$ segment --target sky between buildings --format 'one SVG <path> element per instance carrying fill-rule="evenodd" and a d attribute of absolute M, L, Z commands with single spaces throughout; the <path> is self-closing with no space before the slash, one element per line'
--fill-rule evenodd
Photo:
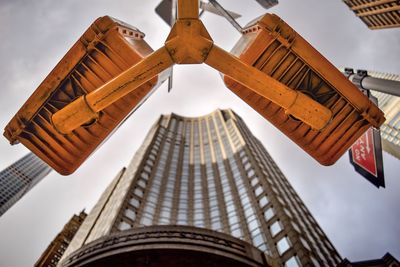
<path fill-rule="evenodd" d="M 165 84 L 100 148 L 71 176 L 62 176 L 53 172 L 5 214 L 0 219 L 0 266 L 11 267 L 31 266 L 71 216 L 84 208 L 90 210 L 108 184 L 121 168 L 127 165 L 152 125 L 161 114 L 175 113 L 186 116 L 196 116 L 208 114 L 217 108 L 231 108 L 243 118 L 255 136 L 260 139 L 285 174 L 341 255 L 352 260 L 368 259 L 381 256 L 388 251 L 400 259 L 400 165 L 398 160 L 384 152 L 385 171 L 387 188 L 378 190 L 354 172 L 346 153 L 334 166 L 326 167 L 320 165 L 226 88 L 217 72 L 206 65 L 175 66 L 173 91 L 169 94 Z M 110 15 L 137 27 L 147 35 L 145 39 L 155 50 L 162 45 L 170 29 L 153 11 L 159 0 L 144 1 L 134 0 L 108 1 L 104 0 L 68 1 L 39 0 L 35 1 L 1 0 L 0 5 L 0 85 L 0 124 L 2 129 L 50 71 L 93 21 L 99 16 Z M 339 0 L 281 0 L 279 5 L 269 10 L 281 17 L 336 66 L 346 66 L 400 74 L 400 29 L 371 31 Z M 227 50 L 231 49 L 240 36 L 225 20 L 212 14 L 205 14 L 202 19 L 215 43 Z M 239 22 L 243 25 L 266 11 L 253 0 L 219 0 L 224 7 L 243 15 Z M 22 145 L 10 146 L 5 138 L 0 138 L 0 169 L 4 168 L 28 152 Z"/>

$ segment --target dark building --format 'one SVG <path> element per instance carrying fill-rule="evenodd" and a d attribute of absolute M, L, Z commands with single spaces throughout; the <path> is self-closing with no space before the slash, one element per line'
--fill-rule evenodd
<path fill-rule="evenodd" d="M 400 267 L 400 262 L 389 253 L 386 253 L 381 259 L 367 260 L 365 261 L 351 262 L 346 258 L 337 266 L 339 267 Z"/>
<path fill-rule="evenodd" d="M 58 263 L 65 251 L 87 215 L 83 210 L 79 215 L 74 215 L 63 228 L 62 230 L 54 239 L 43 253 L 33 267 L 55 267 Z"/>
<path fill-rule="evenodd" d="M 280 170 L 259 141 L 253 136 L 240 117 L 230 110 L 218 110 L 206 116 L 195 118 L 186 118 L 174 114 L 161 117 L 152 128 L 138 151 L 127 168 L 122 169 L 105 191 L 84 222 L 65 253 L 60 266 L 124 266 L 128 262 L 137 266 L 240 266 L 335 266 L 342 261 L 338 253 Z"/>
<path fill-rule="evenodd" d="M 2 215 L 41 180 L 48 175 L 52 169 L 40 159 L 33 154 L 29 153 L 11 165 L 0 172 L 0 216 Z"/>
<path fill-rule="evenodd" d="M 255 0 L 266 9 L 268 9 L 278 4 L 279 3 L 278 0 Z"/>
<path fill-rule="evenodd" d="M 397 0 L 342 0 L 355 14 L 358 17 L 371 29 L 380 29 L 389 28 L 400 27 L 400 2 Z"/>
<path fill-rule="evenodd" d="M 384 124 L 380 127 L 382 140 L 382 146 L 385 151 L 400 160 L 400 97 L 398 96 L 388 94 L 381 92 L 371 92 L 378 100 L 379 107 L 385 114 L 386 120 Z M 385 81 L 396 82 L 398 93 L 400 90 L 400 75 L 395 75 L 393 74 L 368 71 L 368 75 L 375 78 L 381 79 Z"/>

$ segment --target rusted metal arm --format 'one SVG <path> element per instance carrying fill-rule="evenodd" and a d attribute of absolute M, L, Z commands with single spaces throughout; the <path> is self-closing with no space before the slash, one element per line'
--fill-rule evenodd
<path fill-rule="evenodd" d="M 220 48 L 214 44 L 209 53 L 205 61 L 205 63 L 223 73 L 262 96 L 266 98 L 285 109 L 287 114 L 289 114 L 309 125 L 314 129 L 319 130 L 323 129 L 331 120 L 332 116 L 332 112 L 327 108 L 300 92 L 294 90 L 290 88 L 257 69 L 240 61 L 239 59 Z"/>
<path fill-rule="evenodd" d="M 98 112 L 102 110 L 127 94 L 133 91 L 140 86 L 150 80 L 163 71 L 171 67 L 174 63 L 165 47 L 162 47 L 110 81 L 102 86 L 86 95 L 80 97 L 57 112 L 52 117 L 52 121 L 55 128 L 60 132 L 65 134 L 69 133 L 80 126 L 93 120 L 98 118 Z"/>
<path fill-rule="evenodd" d="M 178 11 L 177 16 L 178 20 L 181 19 L 198 19 L 199 17 L 199 0 L 178 0 Z"/>

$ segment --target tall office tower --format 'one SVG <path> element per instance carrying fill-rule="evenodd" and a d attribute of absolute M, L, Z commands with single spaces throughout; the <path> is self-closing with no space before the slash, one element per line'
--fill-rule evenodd
<path fill-rule="evenodd" d="M 2 215 L 40 181 L 52 170 L 49 166 L 33 154 L 29 153 L 11 165 L 0 172 L 0 216 Z"/>
<path fill-rule="evenodd" d="M 206 116 L 195 118 L 186 118 L 174 114 L 161 117 L 153 127 L 128 167 L 120 172 L 105 191 L 85 221 L 63 257 L 60 266 L 122 266 L 128 262 L 134 266 L 189 266 L 277 266 L 335 266 L 342 260 L 339 255 L 292 187 L 259 141 L 253 136 L 240 117 L 230 110 L 218 110 Z"/>
<path fill-rule="evenodd" d="M 355 14 L 358 17 L 371 29 L 380 29 L 389 28 L 400 27 L 400 1 L 396 0 L 344 0 L 343 1 Z"/>
<path fill-rule="evenodd" d="M 400 267 L 400 262 L 389 253 L 386 253 L 382 258 L 362 261 L 353 262 L 349 261 L 346 257 L 338 266 L 339 267 Z"/>
<path fill-rule="evenodd" d="M 380 127 L 382 140 L 382 146 L 383 150 L 399 159 L 400 159 L 400 79 L 400 75 L 373 71 L 359 70 L 355 71 L 350 68 L 340 68 L 343 74 L 351 80 L 356 85 L 360 88 L 369 90 L 373 96 L 377 97 L 379 108 L 385 113 L 386 120 L 382 126 Z"/>
<path fill-rule="evenodd" d="M 87 215 L 84 211 L 81 211 L 79 215 L 74 215 L 63 228 L 61 232 L 57 235 L 46 249 L 42 254 L 33 267 L 55 267 L 58 263 L 65 251 Z"/>
<path fill-rule="evenodd" d="M 400 97 L 387 94 L 380 92 L 372 91 L 373 95 L 378 98 L 378 103 L 379 107 L 385 114 L 386 119 L 385 123 L 381 127 L 382 147 L 385 151 L 399 159 L 400 159 Z M 396 81 L 400 83 L 400 76 L 398 75 L 383 73 L 378 72 L 368 71 L 368 75 L 372 77 L 392 81 Z M 400 87 L 397 89 L 400 90 Z"/>

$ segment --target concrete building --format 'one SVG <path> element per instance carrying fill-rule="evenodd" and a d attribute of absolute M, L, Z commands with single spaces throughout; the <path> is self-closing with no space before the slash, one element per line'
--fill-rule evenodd
<path fill-rule="evenodd" d="M 341 71 L 357 86 L 361 89 L 366 89 L 370 91 L 372 95 L 377 98 L 379 108 L 384 112 L 386 120 L 382 126 L 380 127 L 382 140 L 382 146 L 383 150 L 399 159 L 400 159 L 400 76 L 398 75 L 373 71 L 359 70 L 356 71 L 351 68 L 340 68 Z"/>
<path fill-rule="evenodd" d="M 29 153 L 11 165 L 0 172 L 0 216 L 2 215 L 31 189 L 49 173 L 52 169 L 45 163 L 33 154 Z"/>
<path fill-rule="evenodd" d="M 381 126 L 382 148 L 388 153 L 400 159 L 400 97 L 387 94 L 380 92 L 372 91 L 373 95 L 378 98 L 378 103 L 379 107 L 385 114 L 386 119 L 385 123 Z M 398 75 L 383 73 L 378 72 L 368 71 L 368 75 L 372 77 L 392 81 L 396 81 L 400 84 L 400 76 Z M 398 88 L 400 94 L 400 85 Z"/>
<path fill-rule="evenodd" d="M 397 0 L 342 0 L 355 14 L 358 17 L 371 29 L 382 29 L 389 28 L 400 27 L 400 2 Z"/>
<path fill-rule="evenodd" d="M 123 168 L 112 181 L 84 222 L 65 253 L 59 266 L 128 266 L 175 266 L 336 266 L 342 259 L 311 214 L 263 146 L 251 133 L 241 118 L 230 110 L 218 110 L 206 116 L 195 118 L 186 118 L 173 114 L 161 117 L 152 128 L 127 168 Z"/>
<path fill-rule="evenodd" d="M 55 267 L 58 263 L 76 233 L 87 215 L 83 210 L 79 215 L 74 215 L 63 228 L 62 230 L 54 239 L 42 254 L 33 267 Z"/>
<path fill-rule="evenodd" d="M 400 267 L 400 262 L 389 253 L 386 253 L 381 259 L 377 259 L 361 261 L 352 262 L 350 261 L 346 258 L 337 266 L 339 267 Z"/>

